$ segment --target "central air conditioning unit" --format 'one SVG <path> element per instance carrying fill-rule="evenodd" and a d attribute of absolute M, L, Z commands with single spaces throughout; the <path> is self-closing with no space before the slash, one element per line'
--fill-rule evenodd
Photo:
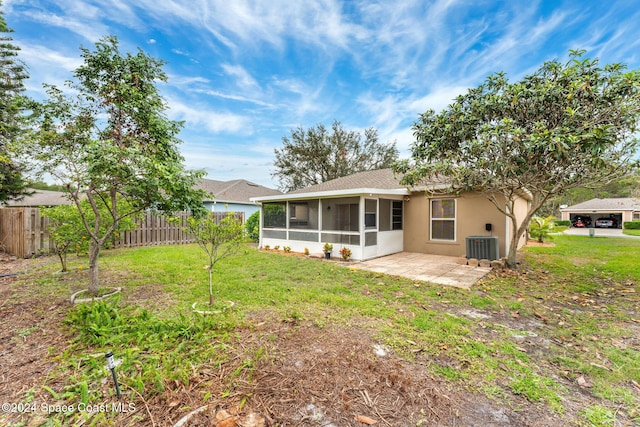
<path fill-rule="evenodd" d="M 499 260 L 499 246 L 498 237 L 494 236 L 468 236 L 466 239 L 466 259 L 474 258 L 477 259 L 495 260 Z"/>

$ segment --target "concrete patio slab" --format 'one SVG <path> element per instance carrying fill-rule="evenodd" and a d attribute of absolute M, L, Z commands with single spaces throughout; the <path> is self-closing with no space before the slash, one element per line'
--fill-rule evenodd
<path fill-rule="evenodd" d="M 472 267 L 460 264 L 458 258 L 445 256 L 406 252 L 399 253 L 353 264 L 351 267 L 369 271 L 404 277 L 411 279 L 468 289 L 491 270 L 491 268 L 481 267 Z"/>

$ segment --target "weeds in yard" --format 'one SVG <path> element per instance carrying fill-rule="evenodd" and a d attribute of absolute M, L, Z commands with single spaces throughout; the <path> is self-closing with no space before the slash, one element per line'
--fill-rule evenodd
<path fill-rule="evenodd" d="M 125 389 L 131 389 L 140 394 L 149 397 L 164 391 L 167 383 L 175 381 L 187 386 L 193 375 L 193 366 L 208 365 L 218 366 L 226 361 L 227 354 L 225 350 L 230 332 L 237 326 L 232 316 L 219 317 L 213 316 L 186 316 L 180 314 L 166 318 L 161 318 L 147 310 L 131 306 L 120 306 L 118 296 L 108 300 L 78 305 L 69 312 L 65 320 L 71 335 L 75 336 L 72 346 L 59 357 L 63 369 L 67 368 L 74 373 L 69 376 L 68 384 L 57 390 L 52 386 L 44 385 L 43 390 L 47 391 L 55 401 L 94 403 L 113 398 L 113 389 L 104 382 L 110 383 L 110 373 L 105 367 L 105 351 L 112 351 L 121 364 L 117 367 L 119 378 Z"/>
<path fill-rule="evenodd" d="M 589 425 L 593 427 L 605 427 L 614 426 L 616 421 L 616 417 L 614 412 L 610 409 L 600 405 L 592 405 L 579 412 L 585 420 L 588 421 Z"/>
<path fill-rule="evenodd" d="M 191 302 L 207 296 L 198 284 L 207 279 L 207 271 L 190 267 L 201 264 L 196 246 L 161 247 L 107 251 L 101 259 L 106 286 L 124 286 L 123 297 L 74 307 L 66 317 L 70 336 L 74 336 L 72 346 L 59 357 L 60 369 L 44 385 L 61 400 L 86 399 L 91 403 L 112 396 L 103 354 L 110 349 L 122 363 L 118 368 L 124 386 L 147 396 L 161 393 L 170 381 L 188 384 L 196 366 L 220 366 L 231 357 L 235 331 L 254 313 L 267 314 L 291 326 L 308 321 L 319 327 L 365 325 L 374 337 L 401 356 L 445 379 L 504 401 L 517 398 L 546 405 L 557 414 L 565 413 L 563 400 L 578 390 L 599 398 L 599 404 L 587 406 L 576 415 L 584 425 L 611 426 L 620 420 L 639 423 L 640 401 L 636 385 L 640 383 L 640 355 L 637 322 L 640 267 L 628 259 L 640 259 L 640 242 L 613 239 L 559 236 L 554 239 L 556 246 L 526 248 L 524 271 L 497 273 L 488 277 L 468 291 L 362 271 L 354 271 L 325 262 L 248 249 L 245 257 L 221 260 L 215 286 L 216 298 L 238 302 L 234 310 L 218 316 L 197 317 L 187 315 Z M 259 347 L 243 354 L 227 377 L 227 394 L 239 377 L 250 381 L 259 361 L 270 356 Z M 150 284 L 157 285 L 167 297 L 167 305 L 160 311 L 126 302 L 132 293 L 143 291 Z M 34 277 L 45 293 L 59 292 L 66 287 L 79 286 L 84 273 L 76 271 L 64 278 Z M 204 402 L 218 396 L 203 395 Z"/>

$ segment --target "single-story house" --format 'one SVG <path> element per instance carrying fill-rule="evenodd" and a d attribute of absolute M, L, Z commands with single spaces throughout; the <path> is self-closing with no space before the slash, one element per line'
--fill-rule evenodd
<path fill-rule="evenodd" d="M 334 244 L 334 257 L 343 246 L 351 249 L 353 260 L 365 260 L 404 251 L 461 257 L 467 256 L 467 236 L 492 236 L 493 241 L 497 240 L 497 249 L 500 258 L 508 252 L 511 231 L 510 220 L 493 205 L 484 195 L 477 193 L 463 193 L 459 195 L 431 195 L 422 188 L 409 189 L 399 184 L 399 180 L 389 168 L 375 171 L 361 172 L 284 194 L 251 198 L 262 205 L 260 228 L 260 246 L 289 246 L 293 252 L 303 252 L 306 248 L 313 254 L 321 253 L 324 242 Z M 523 197 L 517 201 L 516 214 L 520 219 L 525 217 L 529 201 Z M 525 243 L 523 238 L 518 246 Z"/>
<path fill-rule="evenodd" d="M 196 188 L 204 190 L 212 196 L 204 200 L 205 207 L 211 211 L 243 212 L 245 215 L 245 220 L 252 214 L 260 209 L 259 204 L 251 199 L 255 197 L 281 195 L 282 192 L 242 179 L 227 181 L 220 181 L 208 179 L 203 179 Z"/>
<path fill-rule="evenodd" d="M 49 207 L 61 205 L 69 205 L 73 204 L 69 197 L 68 193 L 64 192 L 45 190 L 31 190 L 33 194 L 26 196 L 21 200 L 17 201 L 13 200 L 6 203 L 6 207 Z"/>
<path fill-rule="evenodd" d="M 640 199 L 636 198 L 608 198 L 602 199 L 596 198 L 571 206 L 561 208 L 561 220 L 569 220 L 573 222 L 578 218 L 583 218 L 586 222 L 585 226 L 595 226 L 598 219 L 603 218 L 609 218 L 614 219 L 617 228 L 622 228 L 624 222 L 638 220 L 640 220 Z"/>

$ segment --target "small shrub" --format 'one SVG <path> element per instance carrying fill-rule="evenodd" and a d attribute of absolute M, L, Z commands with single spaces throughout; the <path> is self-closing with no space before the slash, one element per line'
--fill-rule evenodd
<path fill-rule="evenodd" d="M 280 246 L 279 245 L 275 245 L 274 248 L 274 250 L 278 251 L 280 248 Z"/>
<path fill-rule="evenodd" d="M 572 225 L 570 220 L 555 220 L 555 226 L 558 227 L 569 227 Z"/>
<path fill-rule="evenodd" d="M 623 223 L 623 225 L 624 229 L 635 230 L 640 230 L 640 221 L 636 220 L 632 221 L 628 221 Z"/>
<path fill-rule="evenodd" d="M 543 243 L 545 239 L 551 239 L 550 233 L 552 232 L 554 225 L 554 217 L 550 216 L 543 218 L 536 216 L 534 216 L 531 220 L 529 228 L 530 228 L 530 234 L 532 238 L 537 239 L 538 242 Z"/>
<path fill-rule="evenodd" d="M 333 245 L 329 243 L 324 243 L 323 248 L 323 252 L 332 252 L 333 248 Z"/>
<path fill-rule="evenodd" d="M 352 255 L 352 251 L 348 248 L 346 247 L 342 247 L 339 252 L 344 260 L 348 260 L 351 256 Z"/>
<path fill-rule="evenodd" d="M 257 211 L 250 216 L 245 222 L 245 229 L 248 237 L 251 241 L 258 242 L 259 240 L 259 227 L 260 213 L 261 212 Z"/>
<path fill-rule="evenodd" d="M 310 254 L 309 249 L 310 248 L 305 247 L 304 250 L 304 254 L 308 256 Z"/>
<path fill-rule="evenodd" d="M 291 251 L 291 247 L 289 246 L 285 246 L 284 245 L 283 250 L 286 253 L 290 253 Z"/>
<path fill-rule="evenodd" d="M 264 245 L 264 249 L 268 251 L 269 249 L 270 251 L 270 245 Z"/>

